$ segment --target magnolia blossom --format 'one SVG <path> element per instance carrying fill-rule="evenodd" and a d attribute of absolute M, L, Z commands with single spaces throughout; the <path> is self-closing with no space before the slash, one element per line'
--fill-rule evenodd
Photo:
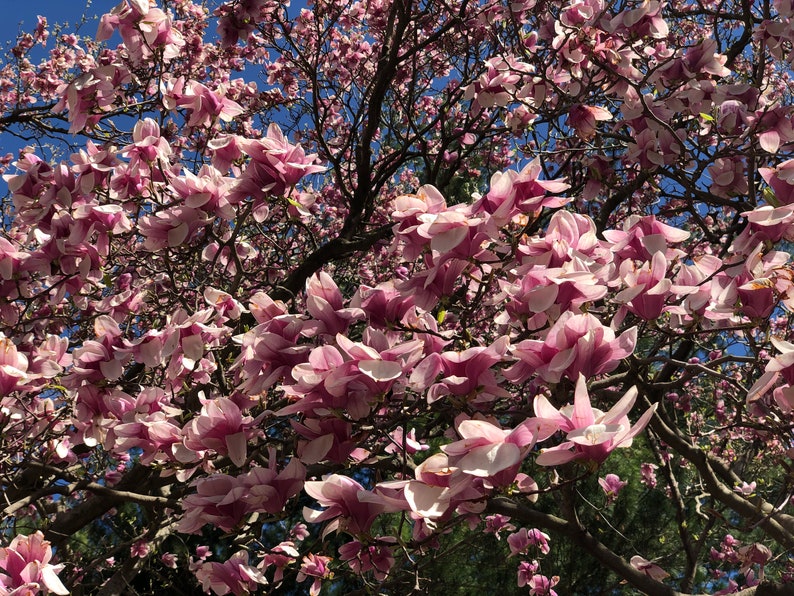
<path fill-rule="evenodd" d="M 541 419 L 530 418 L 511 430 L 505 430 L 490 422 L 483 420 L 464 420 L 458 423 L 457 430 L 462 440 L 443 446 L 442 450 L 448 455 L 450 465 L 455 466 L 464 473 L 479 477 L 493 477 L 502 472 L 517 466 L 537 441 L 543 441 L 557 431 L 557 426 L 552 422 Z"/>
<path fill-rule="evenodd" d="M 224 455 L 228 454 L 233 463 L 239 467 L 245 464 L 248 438 L 254 433 L 250 429 L 254 420 L 249 416 L 244 416 L 236 403 L 224 397 L 203 400 L 201 413 L 183 428 L 185 449 L 179 451 L 178 456 L 187 462 L 191 461 L 190 453 L 196 453 L 211 449 Z"/>
<path fill-rule="evenodd" d="M 60 595 L 66 595 L 70 593 L 56 575 L 63 569 L 63 565 L 50 565 L 53 553 L 50 543 L 44 539 L 44 535 L 40 530 L 28 536 L 20 535 L 15 537 L 7 547 L 0 547 L 0 591 L 4 594 L 37 594 L 41 589 Z"/>
<path fill-rule="evenodd" d="M 628 483 L 620 479 L 620 477 L 614 474 L 608 474 L 604 477 L 598 479 L 599 484 L 603 490 L 607 498 L 607 504 L 614 502 L 616 500 L 619 493 Z"/>
<path fill-rule="evenodd" d="M 222 596 L 230 593 L 236 596 L 244 596 L 257 589 L 257 585 L 268 584 L 267 580 L 257 568 L 249 565 L 249 553 L 242 550 L 237 552 L 229 559 L 223 563 L 209 562 L 203 563 L 196 573 L 196 577 L 201 583 L 205 592 L 211 590 L 217 595 Z"/>
<path fill-rule="evenodd" d="M 660 581 L 669 576 L 669 574 L 657 565 L 646 559 L 638 555 L 636 555 L 631 558 L 630 563 L 634 568 L 645 573 L 647 575 L 656 581 Z"/>
<path fill-rule="evenodd" d="M 310 596 L 317 596 L 320 592 L 322 583 L 322 579 L 334 576 L 327 565 L 333 560 L 329 557 L 310 553 L 304 557 L 298 574 L 296 579 L 299 583 L 312 576 L 314 579 L 309 591 Z"/>
<path fill-rule="evenodd" d="M 638 393 L 636 387 L 633 387 L 606 413 L 591 406 L 584 375 L 579 375 L 575 391 L 574 404 L 558 410 L 541 394 L 534 399 L 534 409 L 537 416 L 557 424 L 562 431 L 566 433 L 566 440 L 559 445 L 542 451 L 535 461 L 539 464 L 549 466 L 559 465 L 575 459 L 585 459 L 601 464 L 616 447 L 625 448 L 631 446 L 633 438 L 645 428 L 656 410 L 656 404 L 647 410 L 632 427 L 627 415 L 632 408 Z"/>
<path fill-rule="evenodd" d="M 306 475 L 306 468 L 294 457 L 282 470 L 278 471 L 275 451 L 271 449 L 268 468 L 254 467 L 247 473 L 235 477 L 224 474 L 215 474 L 195 480 L 196 493 L 186 496 L 182 503 L 185 514 L 179 524 L 179 531 L 186 533 L 197 533 L 206 524 L 210 523 L 226 531 L 232 530 L 250 513 L 264 513 L 275 514 L 281 510 L 288 500 L 300 492 Z"/>
<path fill-rule="evenodd" d="M 637 329 L 633 327 L 617 337 L 611 328 L 604 326 L 593 314 L 575 314 L 571 311 L 565 311 L 548 331 L 544 340 L 525 340 L 515 345 L 512 353 L 519 361 L 505 371 L 505 377 L 513 382 L 520 383 L 537 374 L 547 382 L 558 383 L 564 375 L 572 380 L 581 375 L 588 377 L 614 370 L 621 360 L 633 352 L 637 339 Z"/>
<path fill-rule="evenodd" d="M 315 523 L 327 520 L 333 520 L 324 530 L 324 535 L 336 530 L 343 530 L 355 535 L 368 532 L 376 517 L 380 514 L 394 509 L 386 502 L 373 493 L 368 492 L 357 482 L 351 478 L 334 474 L 326 477 L 320 481 L 307 481 L 304 486 L 306 493 L 317 500 L 326 509 L 322 511 L 311 509 L 307 507 L 303 510 L 305 520 Z"/>
<path fill-rule="evenodd" d="M 342 545 L 339 549 L 340 558 L 347 563 L 353 571 L 360 574 L 371 570 L 376 580 L 382 580 L 386 578 L 394 564 L 395 560 L 392 549 L 388 544 L 397 542 L 393 536 L 381 540 L 387 544 L 365 545 L 358 541 L 353 541 Z"/>
<path fill-rule="evenodd" d="M 20 354 L 13 342 L 7 338 L 0 331 L 0 394 L 7 395 L 13 391 L 17 385 L 23 383 L 27 377 L 28 359 L 24 354 Z"/>
<path fill-rule="evenodd" d="M 657 482 L 656 472 L 659 467 L 655 464 L 645 462 L 641 464 L 640 468 L 641 478 L 641 482 L 649 488 L 656 488 L 658 481 Z"/>
<path fill-rule="evenodd" d="M 538 548 L 542 554 L 548 554 L 550 551 L 549 541 L 550 539 L 548 535 L 536 529 L 531 529 L 521 528 L 519 531 L 507 537 L 507 542 L 511 551 L 511 556 L 521 553 L 525 553 L 530 546 Z"/>

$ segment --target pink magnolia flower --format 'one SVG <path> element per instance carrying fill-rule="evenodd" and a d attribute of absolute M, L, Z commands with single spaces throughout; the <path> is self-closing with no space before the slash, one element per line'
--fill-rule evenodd
<path fill-rule="evenodd" d="M 645 412 L 632 427 L 627 415 L 633 406 L 637 396 L 637 390 L 634 386 L 606 413 L 592 407 L 587 390 L 585 377 L 580 374 L 575 389 L 574 404 L 558 410 L 541 394 L 534 399 L 534 409 L 538 418 L 545 418 L 559 425 L 560 429 L 566 433 L 566 441 L 555 447 L 543 450 L 536 460 L 538 464 L 548 466 L 558 465 L 577 459 L 591 460 L 599 464 L 603 462 L 614 449 L 631 447 L 633 438 L 645 428 L 656 410 L 655 404 Z"/>
<path fill-rule="evenodd" d="M 138 558 L 146 558 L 151 550 L 149 543 L 144 540 L 139 540 L 134 542 L 130 548 L 130 556 Z"/>
<path fill-rule="evenodd" d="M 743 254 L 750 255 L 757 246 L 766 242 L 775 243 L 782 239 L 789 241 L 794 240 L 794 206 L 786 205 L 779 207 L 773 207 L 769 205 L 764 205 L 751 211 L 743 212 L 742 216 L 747 218 L 747 225 L 740 235 L 734 241 L 732 246 L 734 251 Z"/>
<path fill-rule="evenodd" d="M 227 318 L 234 320 L 238 318 L 245 310 L 241 304 L 229 294 L 220 290 L 210 287 L 206 287 L 203 294 L 206 303 L 215 309 L 223 320 Z"/>
<path fill-rule="evenodd" d="M 432 353 L 414 368 L 409 380 L 409 386 L 418 391 L 422 391 L 429 387 L 427 394 L 427 403 L 432 403 L 447 395 L 466 396 L 480 400 L 485 400 L 507 395 L 504 389 L 500 387 L 491 367 L 504 359 L 509 343 L 507 336 L 502 336 L 489 346 L 483 347 L 475 347 L 459 352 Z M 432 382 L 441 374 L 445 375 L 436 382 Z"/>
<path fill-rule="evenodd" d="M 544 207 L 549 208 L 559 207 L 568 203 L 570 199 L 551 195 L 563 192 L 569 188 L 568 184 L 561 180 L 541 180 L 542 167 L 539 159 L 535 159 L 519 172 L 512 170 L 497 172 L 491 177 L 489 192 L 471 207 L 471 212 L 475 215 L 481 212 L 490 214 L 497 225 L 504 225 L 518 215 L 527 215 L 535 213 Z"/>
<path fill-rule="evenodd" d="M 96 383 L 108 380 L 114 380 L 119 378 L 123 371 L 124 364 L 129 360 L 129 356 L 120 348 L 122 332 L 118 324 L 109 316 L 101 315 L 94 321 L 94 329 L 97 339 L 85 341 L 81 347 L 74 350 L 73 357 L 74 365 L 68 376 L 64 379 L 64 383 L 73 386 L 79 386 L 81 382 Z"/>
<path fill-rule="evenodd" d="M 559 581 L 559 576 L 552 576 L 551 578 L 542 575 L 536 574 L 530 580 L 528 584 L 530 588 L 530 596 L 557 596 L 557 592 L 552 589 Z"/>
<path fill-rule="evenodd" d="M 440 447 L 448 455 L 450 466 L 456 467 L 463 473 L 482 478 L 494 478 L 501 485 L 509 484 L 513 480 L 521 462 L 537 441 L 543 441 L 557 431 L 558 427 L 555 423 L 541 419 L 531 418 L 518 425 L 515 429 L 505 430 L 491 422 L 476 419 L 462 420 L 457 425 L 457 432 L 462 440 Z M 499 473 L 504 471 L 508 473 L 500 478 Z"/>
<path fill-rule="evenodd" d="M 153 461 L 164 462 L 173 458 L 173 446 L 182 442 L 182 433 L 176 419 L 182 413 L 181 409 L 171 406 L 168 395 L 160 388 L 144 388 L 135 398 L 128 401 L 123 410 L 119 408 L 114 413 L 119 419 L 119 423 L 107 422 L 109 427 L 105 443 L 106 448 L 117 453 L 123 453 L 135 448 L 142 448 L 141 463 L 148 464 Z M 119 404 L 120 400 L 114 403 Z"/>
<path fill-rule="evenodd" d="M 574 129 L 576 135 L 583 140 L 590 140 L 595 134 L 598 126 L 598 122 L 611 120 L 614 116 L 607 110 L 601 107 L 578 104 L 571 107 L 568 113 L 567 121 L 567 125 Z"/>
<path fill-rule="evenodd" d="M 653 216 L 641 216 L 633 215 L 626 219 L 622 230 L 607 230 L 603 232 L 604 237 L 611 243 L 610 249 L 622 260 L 632 260 L 647 261 L 653 258 L 654 253 L 661 252 L 670 260 L 683 254 L 677 249 L 671 249 L 670 245 L 682 242 L 690 236 L 689 232 L 675 228 L 658 220 Z"/>
<path fill-rule="evenodd" d="M 789 205 L 794 204 L 794 160 L 789 160 L 782 163 L 775 168 L 758 168 L 759 173 L 771 188 L 773 197 L 776 204 Z"/>
<path fill-rule="evenodd" d="M 251 159 L 233 187 L 228 199 L 230 203 L 238 203 L 250 196 L 260 203 L 267 196 L 283 196 L 305 176 L 310 174 L 325 171 L 324 167 L 316 164 L 316 154 L 306 155 L 301 145 L 291 145 L 276 124 L 271 124 L 268 128 L 267 135 L 261 139 L 241 139 L 237 141 L 241 148 Z"/>
<path fill-rule="evenodd" d="M 655 464 L 649 463 L 642 463 L 640 468 L 641 476 L 641 482 L 650 488 L 655 488 L 657 485 L 656 471 L 659 467 Z"/>
<path fill-rule="evenodd" d="M 406 483 L 404 487 L 405 498 L 411 510 L 419 516 L 431 519 L 444 516 L 450 508 L 452 499 L 463 484 L 457 481 L 452 489 L 452 479 L 460 475 L 460 471 L 449 464 L 448 456 L 443 453 L 437 453 L 425 459 L 416 469 L 414 473 L 417 480 Z"/>
<path fill-rule="evenodd" d="M 197 209 L 229 221 L 235 218 L 236 212 L 228 199 L 229 189 L 234 179 L 222 176 L 218 170 L 208 165 L 204 165 L 197 174 L 185 169 L 181 176 L 171 177 L 170 184 L 178 197 L 183 200 L 186 207 Z"/>
<path fill-rule="evenodd" d="M 185 42 L 179 30 L 173 27 L 171 18 L 160 9 L 150 5 L 149 0 L 123 0 L 118 6 L 101 18 L 96 37 L 97 41 L 104 41 L 110 38 L 114 30 L 118 30 L 125 47 L 134 63 L 138 64 L 153 56 L 153 50 L 163 48 L 162 58 L 168 62 L 180 54 Z"/>
<path fill-rule="evenodd" d="M 473 258 L 482 252 L 482 245 L 489 241 L 489 236 L 483 230 L 484 218 L 479 218 L 472 215 L 467 205 L 459 205 L 438 213 L 426 213 L 418 216 L 420 224 L 416 229 L 416 234 L 430 247 L 437 265 L 452 257 L 461 258 Z"/>
<path fill-rule="evenodd" d="M 68 108 L 70 125 L 69 132 L 74 133 L 95 126 L 99 121 L 104 113 L 111 110 L 125 84 L 129 83 L 131 79 L 131 74 L 126 67 L 111 64 L 93 68 L 77 77 L 69 83 L 64 83 L 59 89 L 60 100 L 53 108 L 53 112 L 62 112 Z"/>
<path fill-rule="evenodd" d="M 533 265 L 528 269 L 522 267 L 516 271 L 517 280 L 512 283 L 498 279 L 500 287 L 509 299 L 505 306 L 505 312 L 498 322 L 511 323 L 517 326 L 521 323 L 528 329 L 542 328 L 549 320 L 553 321 L 559 318 L 564 311 L 578 312 L 585 303 L 598 300 L 606 295 L 608 288 L 578 259 L 572 259 L 559 268 L 551 268 L 544 265 Z"/>
<path fill-rule="evenodd" d="M 735 486 L 733 490 L 737 493 L 747 498 L 748 498 L 754 495 L 756 489 L 757 483 L 754 481 L 750 483 L 744 482 L 740 485 Z"/>
<path fill-rule="evenodd" d="M 323 512 L 306 507 L 303 511 L 304 517 L 308 522 L 317 523 L 327 520 L 333 520 L 323 531 L 324 535 L 337 530 L 342 530 L 355 535 L 368 533 L 369 529 L 377 516 L 389 510 L 394 510 L 384 501 L 378 499 L 376 494 L 366 491 L 358 482 L 348 477 L 334 474 L 326 477 L 320 481 L 307 481 L 304 486 L 305 492 L 318 501 L 320 505 L 326 508 Z"/>
<path fill-rule="evenodd" d="M 772 557 L 772 553 L 769 548 L 759 543 L 754 543 L 738 549 L 737 553 L 741 561 L 741 565 L 740 569 L 743 573 L 747 574 L 751 567 L 755 564 L 760 565 L 759 579 L 763 579 L 765 566 Z"/>
<path fill-rule="evenodd" d="M 627 309 L 645 320 L 653 320 L 659 317 L 664 309 L 665 303 L 671 294 L 672 280 L 667 277 L 668 260 L 663 252 L 658 251 L 653 254 L 652 260 L 637 267 L 633 260 L 625 260 L 620 266 L 620 278 L 627 288 L 617 294 L 615 298 L 616 302 L 625 304 Z"/>
<path fill-rule="evenodd" d="M 526 561 L 521 561 L 519 564 L 517 574 L 518 576 L 517 581 L 518 587 L 523 587 L 530 584 L 533 577 L 539 568 L 539 564 L 533 560 L 532 562 Z"/>
<path fill-rule="evenodd" d="M 133 143 L 121 149 L 120 154 L 129 158 L 133 166 L 149 168 L 149 164 L 155 164 L 159 161 L 166 165 L 172 153 L 171 148 L 166 139 L 161 136 L 160 125 L 150 117 L 137 122 L 133 130 Z"/>
<path fill-rule="evenodd" d="M 220 596 L 231 593 L 237 596 L 245 596 L 256 590 L 258 584 L 268 584 L 267 580 L 259 569 L 248 564 L 249 556 L 246 551 L 242 550 L 236 553 L 229 559 L 223 563 L 209 562 L 202 564 L 195 573 L 205 592 L 211 591 Z"/>
<path fill-rule="evenodd" d="M 321 579 L 332 577 L 333 574 L 327 565 L 333 560 L 329 557 L 310 553 L 305 556 L 296 578 L 299 583 L 310 577 L 315 577 L 309 592 L 310 596 L 317 596 L 320 592 L 322 583 Z"/>
<path fill-rule="evenodd" d="M 230 134 L 225 134 L 216 137 L 209 141 L 207 145 L 212 158 L 212 166 L 220 173 L 226 174 L 234 162 L 241 158 L 243 154 L 239 144 L 241 137 Z"/>
<path fill-rule="evenodd" d="M 693 259 L 691 264 L 682 264 L 670 290 L 672 294 L 683 297 L 680 304 L 668 307 L 668 312 L 688 318 L 696 315 L 709 316 L 708 308 L 712 305 L 713 294 L 718 293 L 719 282 L 712 281 L 715 275 L 723 265 L 722 259 L 711 255 L 703 255 Z"/>
<path fill-rule="evenodd" d="M 15 537 L 7 547 L 0 548 L 0 568 L 3 572 L 0 576 L 0 589 L 3 593 L 14 594 L 37 594 L 41 589 L 60 595 L 66 595 L 70 593 L 56 575 L 63 569 L 63 565 L 50 565 L 53 553 L 50 543 L 44 539 L 44 535 L 40 530 L 28 536 L 20 535 Z"/>
<path fill-rule="evenodd" d="M 187 126 L 211 126 L 219 120 L 227 122 L 243 113 L 243 108 L 237 103 L 226 97 L 226 88 L 221 84 L 215 91 L 196 81 L 189 81 L 185 86 L 184 92 L 175 102 L 177 106 L 186 108 L 190 111 L 190 115 Z"/>
<path fill-rule="evenodd" d="M 517 85 L 520 84 L 524 75 L 533 71 L 533 67 L 516 59 L 513 55 L 506 58 L 496 57 L 484 61 L 485 71 L 477 80 L 465 89 L 464 99 L 473 101 L 471 107 L 472 112 L 478 112 L 482 110 L 499 106 L 503 107 L 507 105 L 515 95 Z"/>
<path fill-rule="evenodd" d="M 669 574 L 657 565 L 646 559 L 638 555 L 636 555 L 631 558 L 630 562 L 631 566 L 638 570 L 643 572 L 656 581 L 660 581 L 669 576 Z"/>
<path fill-rule="evenodd" d="M 300 555 L 293 542 L 289 541 L 284 541 L 272 548 L 270 552 L 266 553 L 258 567 L 263 570 L 267 569 L 272 566 L 275 568 L 273 583 L 278 585 L 283 579 L 284 572 L 286 568 L 296 562 Z"/>
<path fill-rule="evenodd" d="M 553 214 L 546 229 L 545 234 L 528 238 L 517 247 L 523 263 L 540 265 L 552 268 L 560 268 L 571 261 L 571 257 L 578 257 L 587 262 L 595 262 L 602 264 L 612 259 L 610 248 L 607 243 L 598 239 L 595 223 L 590 217 L 562 210 Z"/>
<path fill-rule="evenodd" d="M 375 288 L 361 285 L 349 303 L 352 308 L 359 308 L 364 311 L 370 325 L 380 328 L 402 322 L 403 318 L 414 308 L 414 296 L 407 296 L 397 290 L 393 281 L 378 284 Z"/>
<path fill-rule="evenodd" d="M 23 384 L 27 380 L 28 358 L 23 354 L 19 352 L 13 342 L 0 332 L 0 396 L 5 396 L 10 394 L 19 385 Z"/>
<path fill-rule="evenodd" d="M 646 0 L 633 9 L 619 12 L 610 22 L 610 27 L 616 29 L 620 27 L 630 30 L 632 35 L 642 38 L 648 36 L 657 39 L 663 39 L 667 37 L 669 29 L 662 13 L 663 3 L 657 0 Z"/>
<path fill-rule="evenodd" d="M 418 235 L 418 228 L 431 216 L 439 214 L 447 210 L 446 202 L 440 191 L 431 185 L 422 185 L 415 195 L 401 195 L 394 200 L 392 217 L 397 223 L 394 228 L 395 242 L 403 242 L 405 245 L 402 257 L 407 261 L 414 260 L 421 255 L 427 242 L 425 237 Z"/>
<path fill-rule="evenodd" d="M 265 513 L 274 514 L 282 510 L 287 501 L 299 493 L 303 485 L 306 473 L 306 467 L 294 457 L 280 472 L 277 468 L 275 452 L 271 450 L 268 467 L 253 467 L 250 472 L 236 477 L 224 474 L 213 474 L 195 481 L 196 493 L 188 495 L 183 501 L 184 516 L 179 523 L 179 531 L 186 533 L 197 533 L 206 523 L 211 523 L 226 531 L 230 531 L 239 524 L 244 517 L 252 513 Z"/>
<path fill-rule="evenodd" d="M 384 451 L 388 453 L 407 454 L 412 455 L 420 451 L 428 450 L 430 446 L 416 440 L 416 429 L 412 428 L 406 435 L 402 426 L 389 433 L 389 441 Z"/>
<path fill-rule="evenodd" d="M 349 457 L 355 457 L 357 451 L 364 452 L 353 437 L 353 425 L 345 420 L 333 417 L 314 418 L 306 417 L 302 423 L 290 418 L 290 423 L 294 430 L 304 439 L 298 442 L 297 454 L 303 462 L 310 465 L 325 460 L 340 464 L 347 462 Z"/>
<path fill-rule="evenodd" d="M 245 462 L 247 454 L 247 441 L 253 432 L 252 428 L 253 420 L 250 416 L 244 416 L 236 403 L 225 397 L 203 400 L 202 409 L 199 415 L 188 423 L 183 430 L 185 436 L 184 446 L 188 451 L 199 452 L 211 449 L 222 455 L 228 455 L 236 466 L 241 467 Z"/>
<path fill-rule="evenodd" d="M 505 531 L 509 532 L 515 530 L 515 526 L 510 522 L 510 517 L 499 514 L 493 514 L 485 518 L 486 525 L 484 531 L 485 533 L 494 534 L 498 541 L 500 538 L 500 532 Z"/>
<path fill-rule="evenodd" d="M 717 158 L 714 162 L 708 169 L 708 174 L 712 181 L 709 191 L 716 196 L 727 198 L 744 195 L 749 191 L 747 180 L 746 165 L 744 156 L 735 157 Z"/>
<path fill-rule="evenodd" d="M 550 539 L 548 535 L 537 529 L 531 529 L 521 528 L 519 531 L 508 536 L 507 541 L 511 551 L 511 556 L 526 552 L 530 546 L 538 548 L 542 554 L 548 554 L 551 550 L 548 542 Z"/>
<path fill-rule="evenodd" d="M 322 323 L 324 332 L 330 335 L 335 335 L 339 333 L 345 333 L 351 323 L 364 318 L 364 311 L 358 308 L 344 308 L 343 303 L 343 297 L 337 285 L 327 273 L 321 271 L 308 279 L 306 283 L 306 308 L 313 317 Z"/>
<path fill-rule="evenodd" d="M 460 283 L 465 271 L 471 267 L 467 259 L 451 258 L 435 264 L 428 263 L 428 268 L 415 273 L 406 280 L 395 284 L 397 290 L 406 295 L 411 296 L 416 307 L 421 310 L 430 311 L 438 304 L 442 297 L 452 295 Z"/>
<path fill-rule="evenodd" d="M 339 553 L 341 560 L 345 561 L 355 573 L 360 574 L 372 570 L 375 579 L 381 581 L 387 577 L 395 562 L 392 549 L 388 544 L 396 542 L 396 538 L 391 537 L 377 539 L 376 544 L 367 545 L 358 541 L 351 541 L 339 547 Z"/>
<path fill-rule="evenodd" d="M 761 148 L 770 153 L 776 153 L 781 146 L 788 144 L 794 139 L 794 128 L 791 123 L 790 110 L 788 106 L 764 106 L 764 108 L 756 112 L 758 136 L 758 141 Z"/>
<path fill-rule="evenodd" d="M 342 334 L 336 336 L 337 347 L 325 345 L 312 350 L 308 363 L 296 365 L 291 373 L 297 382 L 285 388 L 287 395 L 299 397 L 296 403 L 279 410 L 278 415 L 299 412 L 316 412 L 331 408 L 344 408 L 356 421 L 368 414 L 378 398 L 386 394 L 403 374 L 422 357 L 423 342 L 417 340 L 391 345 L 391 340 L 380 332 L 369 330 L 363 336 L 364 342 L 354 342 Z"/>
<path fill-rule="evenodd" d="M 620 479 L 620 477 L 614 474 L 608 474 L 604 477 L 598 479 L 599 484 L 603 490 L 607 498 L 607 504 L 610 504 L 616 500 L 619 493 L 628 483 Z"/>
<path fill-rule="evenodd" d="M 524 382 L 536 374 L 548 383 L 558 383 L 564 375 L 572 380 L 581 375 L 588 377 L 613 371 L 622 359 L 630 355 L 634 349 L 637 337 L 637 328 L 633 327 L 617 337 L 610 327 L 606 327 L 591 313 L 575 314 L 571 311 L 565 311 L 548 331 L 545 340 L 525 340 L 515 345 L 512 352 L 519 361 L 504 371 L 505 377 L 515 383 Z"/>
<path fill-rule="evenodd" d="M 259 395 L 276 383 L 285 378 L 289 378 L 292 368 L 305 362 L 310 346 L 297 344 L 304 325 L 300 318 L 286 315 L 259 325 L 242 335 L 234 338 L 236 342 L 241 344 L 240 355 L 229 370 L 238 370 L 241 382 L 237 389 L 248 395 Z M 252 303 L 251 310 L 254 315 L 261 314 Z"/>
<path fill-rule="evenodd" d="M 277 460 L 275 450 L 270 449 L 268 467 L 255 467 L 249 472 L 238 479 L 242 481 L 248 492 L 242 497 L 249 509 L 255 512 L 265 512 L 271 514 L 276 514 L 283 510 L 284 506 L 289 499 L 297 495 L 303 487 L 306 474 L 306 468 L 295 456 L 279 471 L 277 467 Z M 296 532 L 300 532 L 299 528 Z"/>
<path fill-rule="evenodd" d="M 294 540 L 299 541 L 304 540 L 310 536 L 310 533 L 307 527 L 304 523 L 299 522 L 294 525 L 291 529 L 289 534 Z"/>
<path fill-rule="evenodd" d="M 245 515 L 249 513 L 249 507 L 243 498 L 247 493 L 246 487 L 234 477 L 224 474 L 214 474 L 207 477 L 198 479 L 195 483 L 197 493 L 186 496 L 182 504 L 185 514 L 179 524 L 179 531 L 186 533 L 198 533 L 203 525 L 210 523 L 228 532 L 238 525 Z"/>

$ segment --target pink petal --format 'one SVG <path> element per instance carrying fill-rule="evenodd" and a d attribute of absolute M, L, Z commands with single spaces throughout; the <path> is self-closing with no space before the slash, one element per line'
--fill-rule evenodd
<path fill-rule="evenodd" d="M 585 377 L 580 372 L 577 382 L 575 391 L 574 408 L 571 419 L 574 428 L 578 428 L 588 426 L 594 423 L 595 419 L 589 396 L 587 389 Z"/>
<path fill-rule="evenodd" d="M 458 434 L 464 439 L 475 438 L 484 438 L 490 443 L 504 442 L 507 433 L 493 424 L 482 420 L 464 420 L 458 425 L 457 430 Z"/>
<path fill-rule="evenodd" d="M 42 581 L 49 591 L 59 595 L 68 595 L 70 592 L 63 584 L 55 573 L 53 566 L 49 565 L 44 565 L 40 571 Z"/>
<path fill-rule="evenodd" d="M 461 471 L 474 476 L 483 477 L 489 477 L 518 463 L 521 459 L 521 450 L 513 443 L 501 443 L 494 445 L 474 448 L 457 463 Z"/>
<path fill-rule="evenodd" d="M 363 360 L 358 363 L 358 367 L 361 372 L 370 378 L 376 381 L 387 381 L 396 379 L 402 375 L 402 367 L 398 362 L 379 360 Z"/>
<path fill-rule="evenodd" d="M 610 424 L 619 420 L 628 414 L 635 403 L 638 392 L 636 386 L 632 386 L 626 393 L 607 413 L 600 422 L 606 424 Z"/>
<path fill-rule="evenodd" d="M 334 439 L 333 435 L 327 434 L 311 441 L 306 444 L 301 451 L 300 460 L 306 464 L 312 464 L 320 462 L 328 453 L 333 445 Z"/>
<path fill-rule="evenodd" d="M 440 487 L 429 486 L 419 481 L 411 481 L 405 487 L 404 492 L 406 499 L 410 506 L 412 511 L 426 518 L 434 518 L 442 516 L 449 507 L 449 501 L 447 495 L 449 489 Z"/>
<path fill-rule="evenodd" d="M 225 436 L 225 440 L 228 451 L 228 454 L 233 463 L 238 467 L 242 467 L 245 463 L 247 456 L 247 439 L 245 433 L 241 431 L 232 435 Z"/>
<path fill-rule="evenodd" d="M 566 442 L 555 447 L 542 451 L 535 460 L 538 465 L 549 466 L 555 466 L 560 465 L 581 457 L 581 454 L 574 451 L 567 450 L 574 444 Z"/>

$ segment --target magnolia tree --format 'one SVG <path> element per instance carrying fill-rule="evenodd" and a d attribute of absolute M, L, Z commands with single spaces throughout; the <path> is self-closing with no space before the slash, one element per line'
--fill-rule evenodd
<path fill-rule="evenodd" d="M 227 593 L 431 593 L 437 588 L 439 565 L 467 565 L 456 553 L 468 542 L 496 551 L 516 593 L 541 595 L 616 589 L 657 595 L 699 592 L 782 593 L 794 576 L 794 331 L 794 273 L 788 248 L 794 239 L 793 6 L 791 0 L 576 0 L 568 4 L 542 0 L 320 0 L 292 7 L 276 0 L 123 0 L 87 37 L 40 22 L 12 44 L 0 71 L 0 124 L 8 153 L 2 160 L 7 185 L 0 240 L 0 475 L 3 500 L 0 594 L 118 593 L 162 589 Z M 554 554 L 566 548 L 593 560 L 608 584 L 581 586 Z M 626 534 L 628 514 L 653 507 L 659 512 L 643 541 Z"/>

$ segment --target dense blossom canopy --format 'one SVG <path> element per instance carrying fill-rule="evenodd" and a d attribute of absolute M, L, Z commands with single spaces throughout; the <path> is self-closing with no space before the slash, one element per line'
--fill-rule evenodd
<path fill-rule="evenodd" d="M 7 187 L 0 238 L 0 485 L 4 494 L 0 557 L 0 595 L 202 590 L 209 593 L 433 593 L 445 566 L 468 564 L 457 552 L 466 544 L 488 543 L 517 593 L 765 593 L 794 580 L 794 328 L 794 268 L 790 255 L 794 232 L 794 4 L 788 0 L 317 0 L 296 6 L 274 0 L 122 0 L 88 38 L 40 21 L 15 41 L 0 68 L 0 132 L 17 151 L 0 159 Z M 565 548 L 598 564 L 598 586 L 560 562 Z"/>

